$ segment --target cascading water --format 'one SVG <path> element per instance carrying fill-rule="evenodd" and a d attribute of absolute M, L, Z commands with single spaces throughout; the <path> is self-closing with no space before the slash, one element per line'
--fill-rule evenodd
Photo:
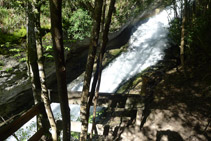
<path fill-rule="evenodd" d="M 160 13 L 148 19 L 148 21 L 136 27 L 134 27 L 134 31 L 130 39 L 129 46 L 128 50 L 115 59 L 103 70 L 101 83 L 100 92 L 106 92 L 110 93 L 115 92 L 119 85 L 125 82 L 138 73 L 139 73 L 148 67 L 154 65 L 163 58 L 164 53 L 164 49 L 168 46 L 167 36 L 168 32 L 169 18 L 172 19 L 173 17 L 173 11 L 169 8 L 168 8 Z M 79 105 L 70 105 L 71 111 L 71 115 L 75 116 L 71 116 L 71 120 L 77 120 L 79 116 Z M 54 114 L 54 116 L 59 117 L 58 115 L 61 115 L 60 108 L 59 104 L 53 103 L 51 104 Z M 68 90 L 77 91 L 82 91 L 83 82 L 80 82 L 72 88 L 70 83 L 68 86 Z M 12 137 L 7 139 L 10 140 L 17 140 Z M 29 126 L 31 123 L 28 122 L 27 125 Z M 33 129 L 36 130 L 36 125 Z M 26 129 L 19 129 L 22 130 L 28 130 Z M 32 120 L 35 121 L 35 118 Z M 26 124 L 25 126 L 24 128 L 26 128 Z"/>
<path fill-rule="evenodd" d="M 122 53 L 120 56 L 115 59 L 103 70 L 101 83 L 100 92 L 105 92 L 110 93 L 115 92 L 119 85 L 125 82 L 138 73 L 139 73 L 148 67 L 154 65 L 163 58 L 164 54 L 164 50 L 168 45 L 167 33 L 168 35 L 169 18 L 172 19 L 173 17 L 173 13 L 170 8 L 168 8 L 160 13 L 148 19 L 148 21 L 136 27 L 134 27 L 134 31 L 130 39 L 129 46 L 126 52 Z M 70 105 L 72 115 L 75 116 L 70 120 L 77 120 L 80 114 L 80 105 Z M 68 84 L 68 91 L 82 91 L 83 81 L 77 83 L 74 87 L 72 83 Z M 60 114 L 59 105 L 60 104 L 55 103 L 51 104 L 51 105 L 54 110 L 54 115 Z"/>
<path fill-rule="evenodd" d="M 100 92 L 106 92 L 110 93 L 115 92 L 115 91 L 118 87 L 120 84 L 125 82 L 138 73 L 142 71 L 148 67 L 154 65 L 160 60 L 162 59 L 164 51 L 168 44 L 167 35 L 168 31 L 167 26 L 168 28 L 168 16 L 172 17 L 173 16 L 169 15 L 170 11 L 168 10 L 164 10 L 159 14 L 150 18 L 147 22 L 136 27 L 134 27 L 134 32 L 131 37 L 129 43 L 129 47 L 126 52 L 123 53 L 118 57 L 111 62 L 108 67 L 107 67 L 103 70 L 101 84 L 100 88 Z M 82 91 L 82 88 L 83 82 L 80 82 L 72 88 L 68 87 L 69 90 L 74 91 Z"/>

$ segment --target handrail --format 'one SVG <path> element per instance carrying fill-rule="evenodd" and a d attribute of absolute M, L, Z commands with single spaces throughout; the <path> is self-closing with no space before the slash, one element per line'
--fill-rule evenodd
<path fill-rule="evenodd" d="M 40 103 L 34 106 L 26 112 L 21 116 L 10 123 L 8 124 L 6 124 L 1 127 L 0 128 L 0 140 L 4 140 L 8 138 L 10 136 L 20 128 L 27 122 L 31 119 L 36 115 L 43 113 L 44 109 L 44 104 L 42 103 Z M 41 132 L 40 130 L 39 132 Z"/>
<path fill-rule="evenodd" d="M 106 107 L 114 106 L 128 108 L 138 108 L 143 107 L 144 100 L 147 98 L 138 94 L 129 94 L 107 93 L 99 93 L 98 101 L 97 106 Z M 76 92 L 68 91 L 68 100 L 69 104 L 76 104 L 80 105 L 81 104 L 81 100 L 82 92 Z M 59 100 L 57 91 L 51 91 L 50 94 L 50 98 L 51 102 L 58 103 L 59 103 Z"/>
<path fill-rule="evenodd" d="M 36 141 L 40 139 L 45 132 L 45 129 L 44 128 L 40 128 L 28 141 Z"/>
<path fill-rule="evenodd" d="M 108 107 L 108 104 L 113 107 L 121 107 L 123 106 L 120 105 L 124 105 L 123 107 L 131 109 L 136 108 L 134 109 L 144 106 L 142 105 L 145 98 L 145 97 L 135 94 L 118 94 L 104 93 L 100 93 L 99 96 L 99 101 L 98 106 L 103 106 L 103 107 L 107 105 Z M 6 124 L 5 124 L 1 127 L 0 128 L 0 141 L 3 140 L 7 139 L 10 136 L 36 115 L 45 113 L 44 103 L 40 103 L 36 105 L 35 105 L 21 116 L 10 123 Z M 68 92 L 68 97 L 69 103 L 74 104 L 80 104 L 81 92 Z M 29 140 L 39 140 L 42 136 L 44 133 L 46 129 L 44 128 L 42 128 L 36 132 Z M 59 102 L 56 96 L 57 96 L 57 92 L 53 91 L 55 92 L 51 92 L 50 99 L 51 97 L 51 102 Z M 135 105 L 135 107 L 131 107 L 131 104 L 132 102 L 133 104 L 132 105 Z"/>

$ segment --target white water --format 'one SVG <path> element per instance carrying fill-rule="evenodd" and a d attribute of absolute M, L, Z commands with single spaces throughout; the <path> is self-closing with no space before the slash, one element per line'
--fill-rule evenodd
<path fill-rule="evenodd" d="M 168 16 L 172 17 L 172 13 L 171 15 L 169 15 L 170 11 L 171 10 L 164 10 L 159 14 L 150 18 L 149 19 L 146 23 L 142 24 L 135 29 L 134 28 L 135 31 L 132 35 L 129 42 L 129 47 L 126 52 L 123 53 L 109 64 L 110 65 L 104 69 L 106 70 L 103 70 L 101 83 L 100 92 L 106 92 L 110 93 L 115 92 L 119 85 L 125 82 L 138 73 L 142 71 L 148 67 L 154 65 L 160 60 L 163 58 L 164 54 L 164 50 L 168 45 L 166 35 L 167 37 L 168 31 Z M 80 83 L 76 85 L 72 88 L 69 85 L 68 89 L 74 91 L 82 91 L 83 82 L 80 82 Z"/>
<path fill-rule="evenodd" d="M 163 11 L 157 15 L 152 17 L 145 23 L 137 27 L 134 32 L 130 39 L 130 46 L 127 51 L 123 53 L 117 58 L 110 63 L 108 67 L 106 67 L 102 74 L 102 79 L 101 83 L 100 92 L 106 92 L 110 93 L 115 92 L 119 85 L 125 82 L 138 73 L 142 71 L 148 67 L 154 65 L 163 58 L 164 54 L 164 50 L 168 45 L 166 37 L 168 33 L 167 26 L 168 28 L 168 20 L 173 18 L 173 12 L 168 9 Z M 71 113 L 71 119 L 75 121 L 78 119 L 80 112 L 79 105 L 70 105 Z M 57 119 L 61 117 L 60 108 L 59 104 L 53 103 L 51 105 L 54 115 Z M 71 84 L 68 85 L 68 89 L 74 91 L 81 91 L 83 83 L 79 82 L 76 86 L 70 88 Z M 23 128 L 18 130 L 27 130 L 26 126 L 32 125 L 29 121 Z M 31 136 L 36 129 L 36 126 L 28 132 Z M 12 136 L 6 140 L 12 141 L 16 141 L 16 139 Z M 35 121 L 35 118 L 32 119 Z"/>

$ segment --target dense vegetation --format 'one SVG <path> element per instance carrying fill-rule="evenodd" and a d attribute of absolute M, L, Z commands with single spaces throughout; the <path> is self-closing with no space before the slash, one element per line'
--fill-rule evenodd
<path fill-rule="evenodd" d="M 182 21 L 184 18 L 185 20 L 184 26 L 185 30 L 184 38 L 185 44 L 185 57 L 187 61 L 191 61 L 191 60 L 195 59 L 199 60 L 203 62 L 202 60 L 210 60 L 211 55 L 210 44 L 210 40 L 211 34 L 209 26 L 211 23 L 210 19 L 211 17 L 210 2 L 205 0 L 206 1 L 188 1 L 186 0 L 182 7 L 183 8 L 180 15 L 182 15 L 183 16 L 179 16 L 177 15 L 181 12 L 180 11 L 176 11 L 175 13 L 176 17 L 171 23 L 170 32 L 170 36 L 177 46 L 180 46 L 181 39 Z"/>
<path fill-rule="evenodd" d="M 1 6 L 0 9 L 0 53 L 4 55 L 14 55 L 21 61 L 26 61 L 25 53 L 26 51 L 26 44 L 23 44 L 26 42 L 27 28 L 27 19 L 26 15 L 27 9 L 27 1 L 22 1 L 8 0 L 10 1 L 1 0 L 0 3 Z M 80 1 L 71 1 L 65 0 L 62 5 L 63 29 L 65 36 L 65 42 L 74 42 L 77 40 L 82 40 L 87 37 L 90 37 L 90 34 L 92 26 L 92 19 L 94 3 L 93 1 L 88 2 Z M 116 8 L 112 20 L 111 31 L 117 31 L 120 27 L 126 23 L 128 19 L 127 17 L 134 17 L 148 6 L 150 5 L 152 1 L 144 1 L 142 2 L 134 0 L 129 2 L 127 0 L 121 1 L 117 1 Z M 52 55 L 52 50 L 50 28 L 50 20 L 49 1 L 42 0 L 41 12 L 40 14 L 41 30 L 43 37 L 43 42 L 45 50 L 45 56 L 51 59 Z M 65 48 L 69 51 L 68 47 Z"/>

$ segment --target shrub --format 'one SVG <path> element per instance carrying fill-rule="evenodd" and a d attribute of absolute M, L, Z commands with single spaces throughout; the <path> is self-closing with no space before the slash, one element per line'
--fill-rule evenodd
<path fill-rule="evenodd" d="M 90 36 L 91 27 L 92 23 L 92 19 L 91 18 L 88 14 L 88 12 L 81 9 L 77 9 L 79 10 L 74 11 L 71 16 L 69 14 L 68 16 L 67 12 L 62 12 L 67 14 L 65 14 L 63 17 L 64 31 L 66 31 L 66 32 L 70 38 L 77 40 L 81 40 L 85 38 Z"/>
<path fill-rule="evenodd" d="M 169 36 L 173 42 L 177 44 L 178 46 L 180 44 L 181 34 L 181 19 L 177 18 L 176 18 L 170 22 L 169 32 Z"/>

